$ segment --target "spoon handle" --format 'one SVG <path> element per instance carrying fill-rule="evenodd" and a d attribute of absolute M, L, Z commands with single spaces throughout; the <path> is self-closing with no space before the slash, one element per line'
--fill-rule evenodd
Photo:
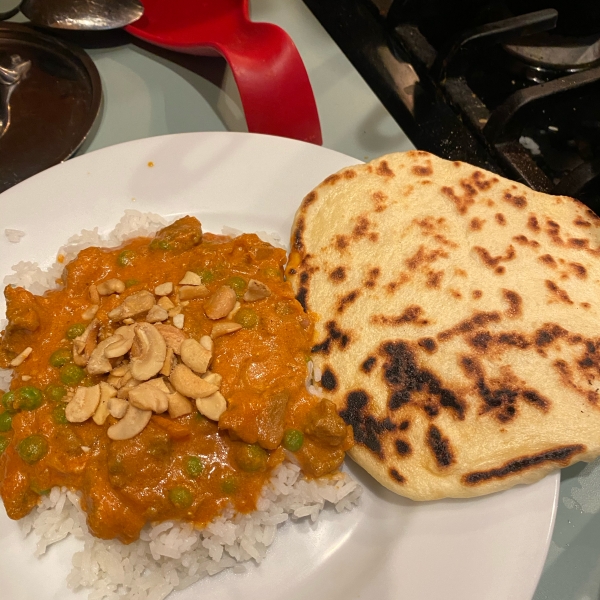
<path fill-rule="evenodd" d="M 19 11 L 19 5 L 18 5 L 8 11 L 0 12 L 0 21 L 3 21 L 8 19 L 16 15 Z"/>

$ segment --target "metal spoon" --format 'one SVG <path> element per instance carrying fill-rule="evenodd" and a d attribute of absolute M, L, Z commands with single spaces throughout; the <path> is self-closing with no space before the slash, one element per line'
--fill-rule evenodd
<path fill-rule="evenodd" d="M 21 12 L 35 25 L 51 28 L 74 30 L 104 30 L 121 28 L 137 20 L 142 16 L 144 8 L 139 0 L 22 0 L 20 7 Z"/>

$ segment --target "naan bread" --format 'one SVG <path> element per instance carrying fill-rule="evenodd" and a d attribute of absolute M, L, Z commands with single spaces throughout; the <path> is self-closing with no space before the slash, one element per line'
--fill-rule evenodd
<path fill-rule="evenodd" d="M 390 490 L 416 500 L 476 496 L 536 481 L 552 470 L 581 460 L 589 461 L 600 453 L 600 217 L 572 198 L 548 196 L 464 163 L 446 161 L 421 151 L 387 155 L 368 164 L 349 167 L 329 177 L 304 199 L 295 219 L 288 274 L 300 302 L 318 317 L 312 360 L 322 372 L 321 387 L 353 429 L 356 442 L 351 457 Z"/>

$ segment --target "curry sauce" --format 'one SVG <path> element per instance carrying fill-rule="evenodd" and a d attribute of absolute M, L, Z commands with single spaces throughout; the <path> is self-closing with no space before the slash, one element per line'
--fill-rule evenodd
<path fill-rule="evenodd" d="M 59 289 L 37 296 L 19 287 L 5 288 L 8 324 L 0 341 L 0 366 L 15 369 L 10 391 L 4 394 L 0 411 L 0 491 L 8 516 L 16 520 L 26 515 L 54 485 L 80 491 L 90 530 L 97 537 L 133 542 L 146 522 L 181 519 L 203 526 L 229 506 L 242 513 L 254 510 L 261 490 L 275 467 L 287 458 L 300 464 L 306 477 L 321 477 L 338 470 L 353 437 L 331 403 L 307 392 L 305 382 L 314 326 L 283 277 L 286 254 L 249 233 L 233 239 L 202 233 L 199 221 L 187 216 L 158 232 L 154 238 L 137 238 L 116 249 L 87 248 L 65 267 Z"/>

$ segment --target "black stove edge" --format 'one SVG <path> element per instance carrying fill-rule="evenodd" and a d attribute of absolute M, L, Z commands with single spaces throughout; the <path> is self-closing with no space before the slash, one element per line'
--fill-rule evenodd
<path fill-rule="evenodd" d="M 378 16 L 369 9 L 362 0 L 303 0 L 307 6 L 350 61 L 416 147 L 450 160 L 460 160 L 508 177 L 515 176 L 501 167 L 498 161 L 489 151 L 470 131 L 429 82 L 425 66 L 418 65 L 409 66 L 409 60 L 397 43 L 388 36 Z M 412 96 L 413 110 L 404 101 L 397 84 L 398 74 L 411 67 L 419 79 L 409 91 L 409 103 Z M 418 111 L 418 119 L 413 115 Z"/>

